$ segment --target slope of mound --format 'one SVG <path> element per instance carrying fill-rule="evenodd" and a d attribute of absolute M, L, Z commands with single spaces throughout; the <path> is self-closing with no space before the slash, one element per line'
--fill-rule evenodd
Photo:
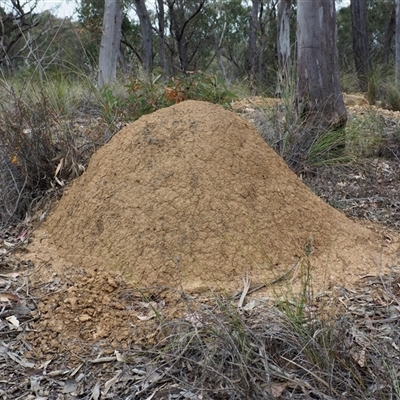
<path fill-rule="evenodd" d="M 239 117 L 219 106 L 203 102 L 186 101 L 141 118 L 121 131 L 92 157 L 87 171 L 71 185 L 40 231 L 55 244 L 57 255 L 81 268 L 98 268 L 117 272 L 138 286 L 165 286 L 194 290 L 206 287 L 232 289 L 242 287 L 242 279 L 247 273 L 254 283 L 268 282 L 280 276 L 299 260 L 308 256 L 312 262 L 315 278 L 337 284 L 354 281 L 358 275 L 374 271 L 381 239 L 371 231 L 356 224 L 312 194 L 249 124 Z"/>

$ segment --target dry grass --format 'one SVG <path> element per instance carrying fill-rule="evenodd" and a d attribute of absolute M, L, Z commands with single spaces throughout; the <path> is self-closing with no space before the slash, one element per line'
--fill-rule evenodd
<path fill-rule="evenodd" d="M 23 88 L 16 88 L 3 82 L 0 93 L 0 115 L 0 228 L 25 220 L 29 220 L 37 205 L 49 195 L 59 191 L 71 180 L 83 172 L 92 154 L 107 138 L 107 131 L 117 131 L 117 121 L 114 126 L 104 122 L 97 112 L 98 106 L 94 107 L 95 113 L 93 113 L 93 102 L 89 99 L 95 96 L 88 90 L 73 94 L 75 88 L 71 87 L 67 96 L 68 82 L 63 82 L 58 85 L 52 82 L 45 86 L 29 85 Z"/>
<path fill-rule="evenodd" d="M 400 390 L 398 377 L 400 372 L 398 328 L 400 317 L 398 294 L 399 274 L 394 272 L 391 276 L 369 277 L 359 289 L 350 291 L 342 287 L 339 293 L 327 293 L 314 297 L 305 295 L 266 299 L 246 298 L 242 307 L 238 307 L 237 299 L 219 296 L 200 302 L 185 295 L 186 311 L 178 318 L 165 318 L 160 314 L 157 320 L 156 345 L 140 347 L 133 343 L 140 338 L 132 338 L 132 344 L 120 349 L 112 356 L 99 355 L 97 346 L 89 347 L 82 342 L 79 366 L 69 365 L 71 354 L 51 354 L 44 360 L 34 358 L 34 344 L 29 341 L 29 327 L 32 321 L 40 319 L 40 300 L 31 296 L 26 273 L 35 266 L 28 263 L 20 267 L 20 276 L 14 273 L 2 274 L 2 280 L 8 282 L 8 295 L 2 294 L 0 361 L 2 376 L 0 382 L 1 399 L 42 398 L 51 393 L 83 399 L 238 399 L 400 399 Z M 20 323 L 19 328 L 4 318 L 15 315 Z M 12 256 L 6 260 L 12 270 Z"/>
<path fill-rule="evenodd" d="M 170 333 L 152 350 L 163 365 L 163 371 L 174 383 L 197 398 L 227 399 L 262 398 L 379 399 L 395 398 L 399 395 L 397 377 L 400 370 L 400 363 L 395 361 L 396 351 L 391 342 L 396 338 L 396 318 L 391 317 L 392 326 L 385 328 L 388 336 L 384 339 L 355 319 L 351 313 L 344 310 L 335 317 L 329 317 L 327 313 L 332 313 L 327 304 L 323 307 L 314 299 L 312 303 L 304 304 L 302 299 L 285 299 L 284 305 L 250 301 L 244 309 L 237 309 L 234 304 L 217 298 L 214 307 L 193 313 L 188 313 L 184 319 L 168 322 L 166 327 Z M 350 301 L 356 296 L 343 296 L 344 301 Z M 386 322 L 374 321 L 381 326 Z"/>

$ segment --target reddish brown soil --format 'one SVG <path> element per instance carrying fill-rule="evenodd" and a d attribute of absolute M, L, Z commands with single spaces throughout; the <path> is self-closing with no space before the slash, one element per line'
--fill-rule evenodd
<path fill-rule="evenodd" d="M 135 287 L 169 287 L 194 293 L 207 289 L 237 291 L 243 286 L 242 279 L 248 274 L 253 285 L 267 283 L 281 276 L 299 261 L 299 266 L 309 261 L 315 289 L 322 290 L 335 286 L 349 285 L 363 275 L 390 267 L 391 250 L 378 234 L 353 222 L 315 196 L 268 146 L 252 126 L 233 113 L 218 106 L 203 102 L 187 101 L 144 117 L 126 127 L 94 155 L 86 172 L 74 181 L 46 222 L 36 234 L 31 250 L 39 259 L 49 261 L 48 270 L 65 273 L 66 262 L 79 270 L 113 271 Z M 293 282 L 299 281 L 302 269 L 297 268 Z"/>

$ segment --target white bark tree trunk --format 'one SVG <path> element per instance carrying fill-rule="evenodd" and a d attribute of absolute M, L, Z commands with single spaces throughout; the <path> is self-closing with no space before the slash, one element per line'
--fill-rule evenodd
<path fill-rule="evenodd" d="M 250 17 L 249 35 L 248 44 L 248 70 L 249 78 L 251 85 L 254 85 L 256 68 L 257 46 L 257 33 L 258 19 L 257 19 L 260 7 L 260 0 L 252 0 L 252 5 Z"/>
<path fill-rule="evenodd" d="M 158 30 L 159 55 L 160 64 L 161 70 L 162 68 L 164 78 L 168 77 L 168 69 L 166 55 L 166 48 L 164 31 L 165 29 L 165 17 L 164 4 L 163 0 L 157 0 L 157 8 Z"/>
<path fill-rule="evenodd" d="M 297 0 L 297 39 L 298 45 L 297 68 L 297 79 L 296 102 L 298 114 L 305 119 L 306 125 L 297 139 L 293 165 L 300 164 L 316 140 L 328 129 L 334 129 L 344 126 L 347 121 L 347 114 L 340 85 L 339 78 L 335 0 Z"/>
<path fill-rule="evenodd" d="M 114 82 L 116 79 L 116 71 L 117 63 L 120 47 L 121 30 L 122 20 L 121 5 L 120 0 L 105 0 L 105 5 L 103 21 L 103 29 L 100 48 L 99 61 L 98 85 L 101 87 L 104 85 Z"/>
<path fill-rule="evenodd" d="M 277 24 L 277 41 L 278 63 L 278 76 L 276 92 L 276 97 L 281 97 L 282 93 L 282 84 L 287 82 L 289 77 L 290 57 L 290 19 L 292 0 L 280 0 L 278 9 Z"/>
<path fill-rule="evenodd" d="M 227 83 L 227 79 L 226 70 L 222 60 L 222 56 L 221 52 L 226 26 L 226 20 L 223 25 L 221 34 L 219 38 L 218 39 L 217 33 L 218 32 L 214 31 L 215 45 L 216 46 L 215 53 L 219 67 L 220 67 L 221 72 L 224 82 Z"/>
<path fill-rule="evenodd" d="M 153 52 L 152 31 L 152 27 L 150 17 L 145 4 L 145 0 L 134 0 L 135 7 L 137 15 L 139 18 L 141 28 L 142 40 L 142 66 L 144 71 L 147 75 L 151 74 L 153 67 Z"/>
<path fill-rule="evenodd" d="M 298 0 L 297 20 L 298 26 L 297 30 L 298 49 L 297 70 L 298 74 L 297 87 L 297 102 L 299 114 L 313 114 L 318 113 L 318 117 L 324 120 L 326 127 L 342 124 L 347 121 L 347 115 L 340 86 L 339 77 L 336 21 L 335 0 Z"/>

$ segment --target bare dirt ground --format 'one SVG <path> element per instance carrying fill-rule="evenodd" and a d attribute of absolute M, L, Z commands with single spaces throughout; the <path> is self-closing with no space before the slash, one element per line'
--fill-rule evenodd
<path fill-rule="evenodd" d="M 396 324 L 400 313 L 396 308 L 388 308 L 384 293 L 389 288 L 395 297 L 398 290 L 398 269 L 400 169 L 390 143 L 387 147 L 388 154 L 363 162 L 317 168 L 304 175 L 301 182 L 265 144 L 250 125 L 230 112 L 208 104 L 185 102 L 172 108 L 155 113 L 124 129 L 94 156 L 86 173 L 74 182 L 39 230 L 32 231 L 35 221 L 2 231 L 0 266 L 0 371 L 0 398 L 64 399 L 137 398 L 199 398 L 173 379 L 174 367 L 159 368 L 144 350 L 161 343 L 171 332 L 164 323 L 179 318 L 194 326 L 202 314 L 213 307 L 215 296 L 207 290 L 212 289 L 227 300 L 237 302 L 244 290 L 246 279 L 250 280 L 248 292 L 272 282 L 282 286 L 301 284 L 304 272 L 299 266 L 311 261 L 315 292 L 355 319 L 375 318 L 377 324 Z M 249 308 L 243 316 L 250 323 L 260 323 L 274 301 L 268 292 L 254 291 L 251 298 L 264 298 L 254 309 Z M 392 124 L 398 124 L 397 114 L 385 115 Z M 323 201 L 313 194 L 303 183 L 307 184 Z M 361 350 L 354 355 L 360 358 Z"/>

